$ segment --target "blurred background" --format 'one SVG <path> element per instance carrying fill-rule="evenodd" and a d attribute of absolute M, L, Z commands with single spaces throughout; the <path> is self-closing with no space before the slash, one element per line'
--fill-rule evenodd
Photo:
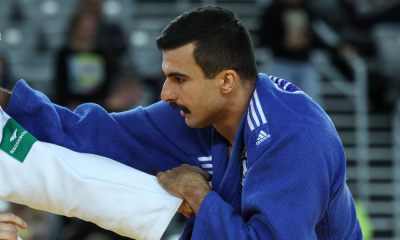
<path fill-rule="evenodd" d="M 0 86 L 10 90 L 20 78 L 26 80 L 31 87 L 44 93 L 54 102 L 71 109 L 84 102 L 96 102 L 111 112 L 128 110 L 138 106 L 146 106 L 160 100 L 160 92 L 165 78 L 161 70 L 162 54 L 156 47 L 155 41 L 162 29 L 172 20 L 184 12 L 199 6 L 214 5 L 224 6 L 235 12 L 250 31 L 254 45 L 259 71 L 285 79 L 297 85 L 324 108 L 337 128 L 347 156 L 347 182 L 354 196 L 365 239 L 400 239 L 400 0 L 135 0 L 0 0 Z M 68 218 L 34 210 L 18 205 L 0 202 L 0 212 L 13 212 L 26 220 L 30 228 L 20 232 L 23 240 L 108 240 L 127 239 L 75 218 Z M 186 219 L 177 213 L 162 239 L 177 240 Z"/>

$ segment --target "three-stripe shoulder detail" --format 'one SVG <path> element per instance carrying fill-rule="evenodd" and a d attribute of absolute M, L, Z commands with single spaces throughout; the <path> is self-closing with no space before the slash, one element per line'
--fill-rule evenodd
<path fill-rule="evenodd" d="M 303 93 L 303 91 L 299 88 L 293 84 L 292 83 L 280 78 L 268 75 L 271 80 L 275 83 L 276 88 L 279 88 L 277 89 L 282 90 L 291 93 L 299 93 L 299 92 Z"/>
<path fill-rule="evenodd" d="M 257 91 L 256 89 L 250 101 L 250 102 L 247 115 L 247 122 L 252 132 L 255 128 L 256 128 L 267 123 L 267 121 L 258 96 Z"/>

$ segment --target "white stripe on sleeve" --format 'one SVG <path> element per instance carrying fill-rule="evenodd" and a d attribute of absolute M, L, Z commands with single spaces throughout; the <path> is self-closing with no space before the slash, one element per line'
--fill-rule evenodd
<path fill-rule="evenodd" d="M 212 156 L 207 156 L 209 157 L 199 157 L 198 159 L 200 162 L 205 161 L 212 161 Z"/>
<path fill-rule="evenodd" d="M 247 117 L 247 121 L 249 126 L 252 132 L 254 129 L 254 127 L 251 120 L 249 113 L 250 110 L 248 110 Z"/>
<path fill-rule="evenodd" d="M 259 125 L 260 127 L 260 123 L 258 119 L 257 115 L 255 111 L 254 106 L 252 99 L 251 98 L 250 104 L 252 116 L 258 128 Z"/>
<path fill-rule="evenodd" d="M 259 101 L 258 95 L 256 90 L 255 89 L 254 96 L 256 105 L 262 120 L 263 124 L 266 124 L 267 122 L 264 114 Z"/>
<path fill-rule="evenodd" d="M 285 91 L 286 89 L 291 83 L 289 81 L 288 84 L 287 82 L 283 88 Z"/>
<path fill-rule="evenodd" d="M 202 164 L 200 165 L 204 168 L 213 168 L 213 165 L 211 164 Z"/>

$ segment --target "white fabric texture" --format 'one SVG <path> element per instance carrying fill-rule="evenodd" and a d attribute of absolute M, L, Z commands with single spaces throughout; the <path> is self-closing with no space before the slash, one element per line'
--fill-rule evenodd
<path fill-rule="evenodd" d="M 108 229 L 127 237 L 138 239 L 160 239 L 166 228 L 182 202 L 182 200 L 167 193 L 158 183 L 157 178 L 129 167 L 105 157 L 89 154 L 78 153 L 62 147 L 52 144 L 36 141 L 23 162 L 18 161 L 0 149 L 0 199 L 29 206 L 33 208 L 71 217 L 76 217 L 96 224 L 103 228 Z M 4 111 L 0 110 L 2 116 L 0 125 L 4 126 L 9 117 Z M 1 141 L 9 141 L 20 136 L 21 132 L 17 132 L 18 134 L 10 139 L 5 138 Z M 0 126 L 0 137 L 3 136 L 3 128 Z"/>

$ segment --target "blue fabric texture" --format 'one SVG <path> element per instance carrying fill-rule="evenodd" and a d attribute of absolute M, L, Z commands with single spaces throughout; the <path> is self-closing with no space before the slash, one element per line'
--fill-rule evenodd
<path fill-rule="evenodd" d="M 109 114 L 96 104 L 84 104 L 72 112 L 65 108 L 52 104 L 45 95 L 33 90 L 23 81 L 18 81 L 6 112 L 39 140 L 54 143 L 79 152 L 91 153 L 108 157 L 132 167 L 154 175 L 159 171 L 165 171 L 185 163 L 200 167 L 212 174 L 213 191 L 206 196 L 196 217 L 190 218 L 180 239 L 318 239 L 331 240 L 342 239 L 349 240 L 362 239 L 362 234 L 355 211 L 354 202 L 345 181 L 345 157 L 343 148 L 338 135 L 330 119 L 321 108 L 297 87 L 281 79 L 259 73 L 255 90 L 238 129 L 230 160 L 228 157 L 228 142 L 211 126 L 201 129 L 193 129 L 188 127 L 179 112 L 169 107 L 168 103 L 160 102 L 146 108 L 138 108 L 126 112 Z M 247 148 L 247 171 L 242 186 L 241 155 L 243 148 Z"/>

